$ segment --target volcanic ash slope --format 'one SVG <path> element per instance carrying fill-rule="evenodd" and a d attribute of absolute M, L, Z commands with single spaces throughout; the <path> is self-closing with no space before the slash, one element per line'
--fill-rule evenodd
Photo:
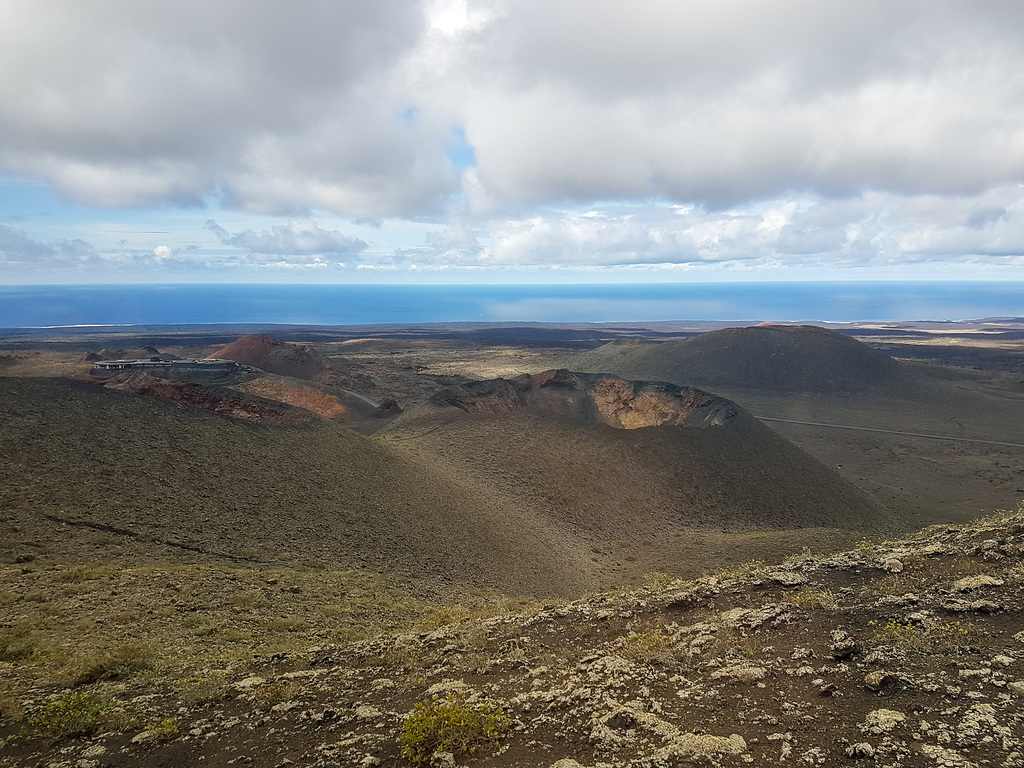
<path fill-rule="evenodd" d="M 811 527 L 874 530 L 884 527 L 884 513 L 863 493 L 762 424 L 735 403 L 697 389 L 558 370 L 506 379 L 474 382 L 441 391 L 427 403 L 402 415 L 381 433 L 387 440 L 410 443 L 485 485 L 496 488 L 572 536 L 595 542 L 653 537 L 685 527 L 789 529 Z"/>
<path fill-rule="evenodd" d="M 533 594 L 577 594 L 592 585 L 581 577 L 572 554 L 553 542 L 540 525 L 524 525 L 490 489 L 410 459 L 406 454 L 330 421 L 309 417 L 292 426 L 260 424 L 81 381 L 0 378 L 0 466 L 5 467 L 0 493 L 0 561 L 10 562 L 25 551 L 45 560 L 136 563 L 192 561 L 243 566 L 367 569 L 427 580 L 461 591 L 482 588 Z"/>
<path fill-rule="evenodd" d="M 659 343 L 613 342 L 581 355 L 572 363 L 581 370 L 612 373 L 633 378 L 653 379 L 720 389 L 759 389 L 783 392 L 809 392 L 832 393 L 881 389 L 899 391 L 917 384 L 915 370 L 850 337 L 816 326 L 769 325 L 730 328 L 709 332 L 692 338 Z"/>
<path fill-rule="evenodd" d="M 328 369 L 327 363 L 309 346 L 289 343 L 261 335 L 249 335 L 238 339 L 210 355 L 207 359 L 226 359 L 258 368 L 269 373 L 306 380 L 316 380 L 323 377 Z"/>

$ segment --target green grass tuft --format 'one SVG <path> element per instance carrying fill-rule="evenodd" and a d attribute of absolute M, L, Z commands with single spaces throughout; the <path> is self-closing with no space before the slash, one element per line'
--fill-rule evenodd
<path fill-rule="evenodd" d="M 30 738 L 37 737 L 67 738 L 67 737 L 93 734 L 98 730 L 104 716 L 112 707 L 109 703 L 94 693 L 72 691 L 55 698 L 40 708 L 30 716 L 22 735 Z"/>
<path fill-rule="evenodd" d="M 427 763 L 436 752 L 449 752 L 455 755 L 472 755 L 483 749 L 497 750 L 500 746 L 499 740 L 509 728 L 512 719 L 500 708 L 485 703 L 469 704 L 464 697 L 449 692 L 444 698 L 434 697 L 428 701 L 418 703 L 405 722 L 399 738 L 403 756 L 416 763 Z"/>

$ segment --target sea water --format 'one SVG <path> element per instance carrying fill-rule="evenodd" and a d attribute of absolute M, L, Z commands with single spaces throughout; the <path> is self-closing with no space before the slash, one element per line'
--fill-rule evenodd
<path fill-rule="evenodd" d="M 547 285 L 287 285 L 211 284 L 0 286 L 0 328 L 16 328 L 91 325 L 278 324 L 327 325 L 452 322 L 517 322 L 794 321 L 943 321 L 990 318 L 1024 317 L 1024 282 L 763 282 L 759 283 L 695 283 Z"/>

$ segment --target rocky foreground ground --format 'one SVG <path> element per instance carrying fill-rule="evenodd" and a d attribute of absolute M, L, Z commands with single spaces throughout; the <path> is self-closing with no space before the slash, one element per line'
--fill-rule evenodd
<path fill-rule="evenodd" d="M 434 631 L 373 638 L 350 644 L 312 647 L 194 671 L 185 679 L 147 675 L 91 680 L 61 690 L 41 684 L 0 721 L 1 766 L 336 766 L 465 765 L 558 767 L 720 765 L 1024 766 L 1024 508 L 961 526 L 936 526 L 899 541 L 863 545 L 844 554 L 797 556 L 776 567 L 755 563 L 687 582 L 652 576 L 648 587 L 446 626 Z"/>

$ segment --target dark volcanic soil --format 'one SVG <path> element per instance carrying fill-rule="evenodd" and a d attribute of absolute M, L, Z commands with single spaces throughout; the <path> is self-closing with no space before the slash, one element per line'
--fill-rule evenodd
<path fill-rule="evenodd" d="M 825 557 L 798 556 L 775 568 L 754 564 L 686 582 L 677 581 L 424 631 L 254 657 L 207 670 L 162 667 L 65 688 L 45 684 L 7 705 L 0 719 L 0 738 L 8 738 L 0 766 L 45 765 L 110 766 L 232 765 L 396 768 L 413 764 L 401 749 L 420 749 L 425 764 L 534 768 L 719 766 L 876 764 L 917 768 L 1024 764 L 1024 563 L 1024 517 L 1019 512 L 967 526 L 934 528 L 908 539 Z M 409 732 L 405 724 L 427 705 L 469 723 L 489 713 L 493 737 L 476 741 L 474 754 L 433 755 L 441 736 L 437 719 Z M 33 585 L 8 568 L 1 572 L 15 601 L 28 600 Z M 80 713 L 72 728 L 54 716 L 57 711 Z M 71 607 L 68 619 L 84 618 Z"/>
<path fill-rule="evenodd" d="M 312 423 L 314 418 L 312 409 L 290 406 L 280 398 L 273 400 L 244 394 L 225 388 L 188 382 L 172 381 L 152 376 L 146 373 L 135 372 L 120 374 L 100 380 L 101 385 L 108 389 L 150 397 L 166 402 L 175 403 L 209 411 L 244 421 L 283 427 Z M 311 402 L 307 405 L 317 405 Z"/>
<path fill-rule="evenodd" d="M 584 537 L 600 551 L 615 538 L 631 538 L 629 531 L 671 536 L 681 527 L 740 529 L 830 527 L 866 532 L 899 526 L 899 522 L 836 473 L 800 451 L 731 402 L 695 389 L 562 371 L 551 371 L 531 376 L 471 383 L 439 392 L 430 403 L 402 414 L 379 434 L 468 473 Z"/>
<path fill-rule="evenodd" d="M 260 335 L 251 335 L 240 338 L 210 355 L 207 359 L 228 359 L 275 374 L 302 379 L 313 380 L 321 376 L 328 370 L 328 366 L 316 352 L 307 345 L 283 342 L 276 339 Z"/>
<path fill-rule="evenodd" d="M 848 336 L 816 326 L 760 325 L 751 327 L 716 330 L 692 338 L 658 343 L 616 342 L 580 355 L 578 363 L 583 370 L 613 373 L 629 377 L 672 382 L 717 390 L 723 388 L 763 389 L 778 392 L 841 392 L 904 388 L 913 377 L 912 373 L 890 357 Z"/>

